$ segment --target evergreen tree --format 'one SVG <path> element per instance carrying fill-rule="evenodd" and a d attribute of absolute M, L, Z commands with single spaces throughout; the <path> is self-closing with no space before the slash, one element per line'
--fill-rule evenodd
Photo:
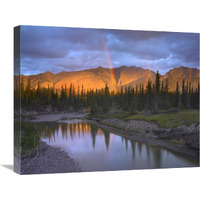
<path fill-rule="evenodd" d="M 133 97 L 131 101 L 130 110 L 130 115 L 134 115 L 137 114 L 136 109 L 134 97 Z"/>
<path fill-rule="evenodd" d="M 145 97 L 144 94 L 144 85 L 143 84 L 141 85 L 140 83 L 140 92 L 138 93 L 137 98 L 138 99 L 137 102 L 137 110 L 142 111 L 144 108 Z"/>
<path fill-rule="evenodd" d="M 47 103 L 50 104 L 51 98 L 51 91 L 48 83 L 47 94 Z"/>
<path fill-rule="evenodd" d="M 123 94 L 122 105 L 124 111 L 128 111 L 129 109 L 128 96 L 128 91 L 126 87 L 125 88 L 125 93 Z"/>
<path fill-rule="evenodd" d="M 146 96 L 145 101 L 145 108 L 146 110 L 150 110 L 151 112 L 152 108 L 152 83 L 150 79 L 149 79 L 146 87 L 146 91 L 145 98 Z"/>
<path fill-rule="evenodd" d="M 98 113 L 99 113 L 99 106 L 98 108 L 97 102 L 94 96 L 91 98 L 91 114 L 94 115 Z"/>
<path fill-rule="evenodd" d="M 21 81 L 20 87 L 21 97 L 21 107 L 23 108 L 25 106 L 24 95 L 24 81 L 22 76 Z"/>
<path fill-rule="evenodd" d="M 110 98 L 109 89 L 106 83 L 105 89 L 104 92 L 105 90 L 103 101 L 103 112 L 106 113 L 109 111 L 110 107 Z"/>
<path fill-rule="evenodd" d="M 136 84 L 136 88 L 134 91 L 134 86 L 131 93 L 131 96 L 133 97 L 135 106 L 137 111 L 138 109 L 139 111 L 139 105 L 140 107 L 139 102 L 139 92 L 138 87 Z M 130 107 L 132 103 L 132 99 L 131 97 L 131 100 Z M 141 83 L 140 85 L 140 90 L 141 88 Z"/>
<path fill-rule="evenodd" d="M 164 79 L 161 84 L 160 98 L 160 109 L 164 109 Z"/>
<path fill-rule="evenodd" d="M 69 106 L 72 106 L 73 104 L 73 90 L 72 83 L 70 84 L 69 93 Z"/>
<path fill-rule="evenodd" d="M 159 71 L 157 71 L 156 78 L 156 84 L 155 82 L 156 89 L 156 93 L 159 97 L 160 91 L 160 84 L 161 80 L 160 82 L 160 76 Z"/>
<path fill-rule="evenodd" d="M 170 80 L 166 79 L 164 87 L 164 109 L 166 110 L 170 108 L 171 106 L 169 98 L 169 81 Z"/>
<path fill-rule="evenodd" d="M 198 109 L 199 109 L 199 94 L 200 84 L 198 83 L 197 89 L 195 95 L 195 108 Z"/>
<path fill-rule="evenodd" d="M 39 100 L 41 91 L 40 81 L 38 79 L 37 87 L 36 94 Z"/>
<path fill-rule="evenodd" d="M 26 102 L 26 106 L 29 110 L 30 109 L 31 97 L 31 90 L 30 77 L 28 80 L 28 84 L 27 84 L 25 92 Z"/>
<path fill-rule="evenodd" d="M 175 100 L 175 104 L 176 108 L 180 109 L 181 107 L 181 98 L 179 90 L 179 84 L 177 80 L 176 89 L 176 93 Z"/>
<path fill-rule="evenodd" d="M 123 87 L 121 87 L 119 98 L 119 103 L 120 107 L 123 107 L 123 98 L 124 94 Z"/>
<path fill-rule="evenodd" d="M 127 92 L 127 93 L 128 107 L 129 107 L 131 103 L 131 89 L 129 85 Z"/>
<path fill-rule="evenodd" d="M 192 108 L 197 109 L 199 109 L 199 85 L 198 83 L 198 88 L 193 89 L 192 87 L 192 93 L 191 91 L 192 95 L 191 93 Z"/>
<path fill-rule="evenodd" d="M 191 100 L 190 102 L 191 94 L 191 87 L 190 83 L 187 83 L 186 88 L 186 108 L 189 109 L 191 108 Z"/>
<path fill-rule="evenodd" d="M 181 98 L 182 108 L 185 108 L 186 106 L 186 96 L 185 85 L 185 81 L 183 78 L 182 87 L 182 94 Z"/>
<path fill-rule="evenodd" d="M 152 91 L 154 91 L 153 106 L 153 113 L 157 113 L 159 109 L 159 105 L 160 91 L 160 76 L 159 71 L 157 71 L 155 85 L 155 89 Z"/>

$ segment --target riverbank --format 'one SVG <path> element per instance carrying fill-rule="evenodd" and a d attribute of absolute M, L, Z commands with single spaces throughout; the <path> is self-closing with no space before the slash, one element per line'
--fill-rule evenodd
<path fill-rule="evenodd" d="M 81 119 L 85 117 L 85 116 L 89 114 L 87 113 L 75 112 L 71 113 L 59 113 L 53 114 L 55 113 L 43 114 L 39 114 L 29 117 L 29 116 L 25 118 L 25 121 L 36 122 L 51 122 L 60 120 L 65 119 Z"/>
<path fill-rule="evenodd" d="M 93 123 L 97 125 L 102 128 L 106 128 L 115 133 L 123 136 L 129 139 L 139 141 L 148 144 L 161 146 L 174 151 L 185 155 L 190 156 L 199 161 L 199 126 L 192 125 L 188 127 L 186 126 L 182 126 L 177 128 L 161 128 L 155 123 L 150 123 L 145 121 L 131 120 L 127 120 L 127 121 L 116 118 L 106 119 L 102 119 L 92 118 L 87 121 Z"/>
<path fill-rule="evenodd" d="M 35 152 L 22 157 L 21 164 L 21 170 L 16 170 L 22 174 L 35 174 L 56 173 L 77 172 L 81 171 L 80 167 L 67 153 L 62 151 L 58 148 L 56 148 L 52 147 L 41 141 Z M 28 122 L 38 123 L 39 122 L 52 122 L 67 119 L 76 119 L 83 118 L 89 113 L 76 112 L 72 112 L 74 113 L 53 113 L 43 114 L 27 115 L 23 116 L 23 119 Z"/>
<path fill-rule="evenodd" d="M 190 157 L 199 162 L 199 126 L 192 124 L 189 126 L 184 125 L 176 128 L 169 128 L 159 127 L 157 123 L 152 122 L 148 122 L 144 120 L 125 120 L 117 118 L 107 118 L 105 119 L 93 117 L 86 117 L 88 113 L 83 113 L 77 112 L 75 113 L 68 113 L 46 114 L 42 114 L 36 115 L 31 119 L 26 119 L 27 121 L 36 123 L 39 122 L 46 122 L 61 121 L 67 119 L 83 119 L 98 126 L 100 128 L 109 130 L 114 133 L 122 136 L 128 139 L 142 142 L 148 144 L 161 146 L 173 151 Z M 68 156 L 68 154 L 60 150 L 60 149 L 49 146 L 43 142 L 39 146 L 39 156 L 35 157 L 27 157 L 22 160 L 22 170 L 23 174 L 34 174 L 53 173 L 57 173 L 72 172 L 81 171 L 81 169 L 78 165 L 73 159 Z M 35 160 L 32 162 L 33 158 Z M 32 163 L 29 165 L 30 161 Z"/>
<path fill-rule="evenodd" d="M 104 128 L 111 128 L 115 133 L 120 134 L 132 140 L 136 140 L 150 144 L 159 145 L 174 151 L 199 159 L 199 126 L 193 123 L 188 126 L 184 125 L 179 126 L 176 128 L 159 127 L 157 123 L 153 122 L 149 122 L 144 120 L 125 120 L 117 118 L 110 118 L 104 119 L 93 117 L 89 117 L 88 121 L 97 125 Z M 81 112 L 74 112 L 72 113 L 67 113 L 47 114 L 43 114 L 35 115 L 33 119 L 27 119 L 27 121 L 35 122 L 39 122 L 58 121 L 64 119 L 85 119 L 88 113 Z"/>
<path fill-rule="evenodd" d="M 67 153 L 63 151 L 62 152 L 60 148 L 55 148 L 48 145 L 44 142 L 40 142 L 40 144 L 37 149 L 37 150 L 34 155 L 27 157 L 22 158 L 21 163 L 21 174 L 42 174 L 59 173 L 80 172 L 81 168 Z"/>

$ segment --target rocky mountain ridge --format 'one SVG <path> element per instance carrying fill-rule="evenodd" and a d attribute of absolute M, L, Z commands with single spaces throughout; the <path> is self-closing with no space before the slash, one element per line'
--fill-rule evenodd
<path fill-rule="evenodd" d="M 111 90 L 115 89 L 115 88 L 119 89 L 122 87 L 136 87 L 136 85 L 144 84 L 145 88 L 149 78 L 154 84 L 156 73 L 153 71 L 148 69 L 144 69 L 140 67 L 132 66 L 129 67 L 125 66 L 120 66 L 122 67 L 112 69 L 108 68 L 101 67 L 79 71 L 65 72 L 67 71 L 60 72 L 55 74 L 49 71 L 35 75 L 26 76 L 21 74 L 21 78 L 23 77 L 24 84 L 25 88 L 28 82 L 28 79 L 30 79 L 32 89 L 33 87 L 37 88 L 38 80 L 39 80 L 41 87 L 51 87 L 54 85 L 55 89 L 61 90 L 61 86 L 69 88 L 70 84 L 74 85 L 75 88 L 82 87 L 82 84 L 85 90 L 90 89 L 99 89 L 104 88 L 106 83 Z M 199 80 L 199 69 L 186 67 L 180 66 L 182 67 L 175 68 L 171 70 L 161 77 L 161 81 L 169 80 L 169 90 L 173 92 L 176 88 L 176 82 L 178 81 L 181 88 L 183 79 L 187 82 L 191 82 L 191 87 L 197 88 Z"/>

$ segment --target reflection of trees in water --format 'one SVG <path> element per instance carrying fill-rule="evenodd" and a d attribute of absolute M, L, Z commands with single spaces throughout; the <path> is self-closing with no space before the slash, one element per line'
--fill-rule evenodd
<path fill-rule="evenodd" d="M 154 158 L 155 168 L 160 168 L 161 167 L 162 153 L 162 149 L 160 147 L 154 146 L 153 145 L 152 150 Z"/>
<path fill-rule="evenodd" d="M 138 142 L 137 143 L 138 151 L 141 157 L 142 149 L 142 143 Z"/>
<path fill-rule="evenodd" d="M 98 135 L 103 136 L 104 135 L 104 131 L 102 129 L 98 128 L 97 133 L 98 131 Z"/>
<path fill-rule="evenodd" d="M 50 143 L 51 139 L 51 128 L 47 126 L 46 127 L 46 133 L 48 137 Z"/>
<path fill-rule="evenodd" d="M 145 156 L 143 155 L 141 155 L 143 150 L 145 154 L 146 153 L 145 157 L 146 157 L 147 162 L 149 167 L 150 167 L 151 155 L 153 156 L 153 163 L 155 164 L 155 168 L 159 168 L 161 167 L 162 155 L 162 149 L 160 147 L 156 146 L 150 146 L 139 142 L 135 142 L 131 141 L 132 150 L 133 154 L 133 160 L 135 155 L 135 151 L 136 145 L 139 153 L 138 156 Z"/>
<path fill-rule="evenodd" d="M 81 123 L 79 123 L 77 124 L 78 134 L 78 135 L 80 139 L 81 127 L 80 129 Z"/>
<path fill-rule="evenodd" d="M 61 128 L 59 128 L 61 131 L 63 140 L 65 137 L 67 141 L 67 136 L 68 130 L 67 132 L 68 128 L 67 130 L 67 124 L 62 123 L 62 125 L 61 123 L 59 127 Z"/>
<path fill-rule="evenodd" d="M 134 161 L 135 158 L 135 151 L 136 145 L 135 141 L 131 140 L 131 144 L 132 152 L 132 157 Z"/>
<path fill-rule="evenodd" d="M 159 168 L 161 167 L 162 157 L 163 150 L 160 147 L 156 146 L 152 146 L 148 145 L 138 142 L 136 142 L 132 140 L 130 140 L 130 142 L 132 150 L 132 157 L 134 161 L 135 157 L 136 156 L 144 157 L 143 156 L 145 155 L 141 155 L 143 151 L 143 154 L 146 153 L 145 157 L 148 164 L 147 168 L 148 167 L 150 167 L 151 162 L 152 164 L 151 156 L 153 156 L 153 162 L 155 165 L 154 169 L 155 168 Z M 136 147 L 137 145 L 138 154 L 136 155 Z M 124 137 L 125 141 L 128 141 L 125 139 Z"/>
<path fill-rule="evenodd" d="M 104 134 L 105 142 L 107 150 L 108 151 L 110 140 L 110 133 L 108 131 L 104 130 Z"/>
<path fill-rule="evenodd" d="M 69 129 L 71 138 L 73 141 L 73 128 L 74 124 L 69 124 Z"/>
<path fill-rule="evenodd" d="M 121 137 L 122 144 L 123 144 L 124 138 L 125 137 Z"/>
<path fill-rule="evenodd" d="M 83 137 L 84 137 L 85 132 L 83 126 L 84 126 L 82 122 L 80 127 Z"/>
<path fill-rule="evenodd" d="M 67 136 L 71 136 L 70 137 L 72 141 L 74 139 L 76 135 L 80 138 L 81 136 L 84 137 L 84 135 L 89 133 L 91 134 L 92 144 L 93 148 L 95 149 L 96 140 L 96 136 L 99 135 L 104 135 L 106 148 L 108 150 L 110 142 L 110 135 L 109 131 L 101 129 L 94 125 L 89 124 L 86 122 L 83 122 L 79 123 L 48 123 L 47 125 L 43 126 L 44 128 L 43 133 L 44 131 L 45 137 L 48 137 L 50 143 L 51 142 L 52 138 L 54 142 L 56 139 L 56 134 L 58 137 L 58 132 L 61 131 L 62 137 L 62 138 L 67 140 L 69 137 Z M 128 141 L 126 141 L 126 148 L 128 148 Z"/>
<path fill-rule="evenodd" d="M 41 124 L 40 127 L 44 127 L 41 129 L 43 129 L 43 133 L 44 133 L 46 137 L 48 137 L 50 143 L 51 140 L 52 135 L 53 137 L 55 142 L 55 134 L 59 135 L 58 134 L 59 124 L 57 123 L 51 123 L 51 124 L 49 123 L 46 125 Z"/>
<path fill-rule="evenodd" d="M 98 131 L 98 128 L 96 126 L 92 126 L 91 124 L 91 135 L 93 148 L 95 149 L 96 136 Z"/>
<path fill-rule="evenodd" d="M 96 126 L 92 124 L 86 124 L 86 130 L 91 133 L 92 143 L 93 148 L 95 149 L 96 140 L 96 136 L 99 135 L 104 135 L 106 148 L 108 150 L 110 142 L 110 135 L 109 131 L 105 130 L 106 129 L 101 129 Z"/>
<path fill-rule="evenodd" d="M 145 145 L 146 150 L 146 154 L 148 165 L 150 165 L 150 149 L 149 145 Z"/>
<path fill-rule="evenodd" d="M 128 139 L 125 138 L 125 142 L 126 152 L 128 149 Z"/>
<path fill-rule="evenodd" d="M 92 143 L 93 149 L 103 147 L 99 144 L 103 141 L 103 146 L 108 151 L 110 147 L 110 143 L 112 143 L 112 136 L 110 132 L 105 129 L 102 129 L 92 124 L 83 121 L 76 123 L 44 123 L 41 125 L 40 123 L 36 124 L 38 128 L 38 131 L 41 137 L 46 137 L 49 141 L 49 143 L 56 140 L 58 134 L 63 134 L 58 136 L 59 137 L 70 141 L 70 139 L 73 140 L 76 136 L 76 140 L 80 139 L 87 139 L 83 141 L 90 142 L 90 148 Z M 121 144 L 124 152 L 126 150 L 129 154 L 132 149 L 132 161 L 138 160 L 140 163 L 140 160 L 144 159 L 147 168 L 162 168 L 162 157 L 171 155 L 169 151 L 163 149 L 157 146 L 152 145 L 148 145 L 132 140 L 127 139 L 121 136 L 116 142 Z M 105 147 L 104 145 L 105 142 Z"/>

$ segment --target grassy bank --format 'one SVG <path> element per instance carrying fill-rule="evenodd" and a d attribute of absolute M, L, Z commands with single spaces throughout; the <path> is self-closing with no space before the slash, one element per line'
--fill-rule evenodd
<path fill-rule="evenodd" d="M 126 120 L 141 120 L 149 122 L 154 122 L 158 124 L 160 128 L 161 127 L 164 127 L 169 128 L 174 127 L 176 128 L 182 125 L 189 126 L 192 124 L 194 124 L 198 125 L 199 123 L 199 110 L 196 110 L 193 109 L 189 110 L 185 110 L 173 112 L 167 112 L 163 113 L 155 114 L 146 113 L 142 112 L 135 115 L 130 115 L 129 112 L 123 112 L 112 114 L 100 115 L 96 117 L 104 118 L 108 118 L 106 119 L 112 118 L 116 118 Z"/>
<path fill-rule="evenodd" d="M 155 122 L 161 127 L 168 127 L 166 128 L 174 127 L 178 127 L 182 125 L 190 126 L 190 125 L 195 123 L 197 126 L 199 123 L 199 111 L 197 110 L 185 110 L 183 111 L 182 111 L 171 113 L 156 114 L 147 116 L 141 115 L 132 115 L 125 118 L 125 120 L 144 120 L 150 122 Z"/>
<path fill-rule="evenodd" d="M 19 122 L 20 121 L 16 121 L 14 125 L 14 135 L 15 151 L 18 153 L 22 152 L 21 153 L 21 155 L 25 155 L 33 153 L 35 151 L 35 147 L 36 147 L 39 145 L 40 141 L 40 127 L 35 124 L 23 121 L 21 122 L 21 126 Z"/>

